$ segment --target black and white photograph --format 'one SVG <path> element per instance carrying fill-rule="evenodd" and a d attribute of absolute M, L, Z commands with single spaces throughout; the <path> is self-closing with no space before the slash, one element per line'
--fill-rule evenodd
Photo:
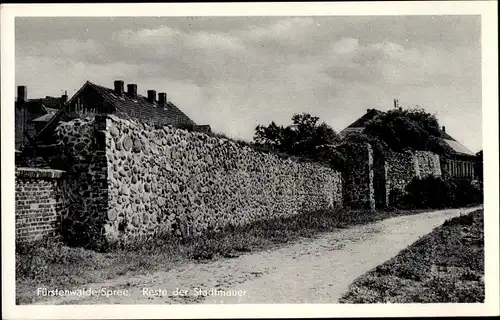
<path fill-rule="evenodd" d="M 23 14 L 22 6 L 2 5 L 2 76 L 11 75 L 2 85 L 2 234 L 11 234 L 2 248 L 2 260 L 12 257 L 9 274 L 12 308 L 87 305 L 115 309 L 143 305 L 163 307 L 217 305 L 222 309 L 236 304 L 244 316 L 252 315 L 252 305 L 307 305 L 330 306 L 330 317 L 342 308 L 354 314 L 366 306 L 414 306 L 444 304 L 438 314 L 466 305 L 480 313 L 498 315 L 498 220 L 498 108 L 498 72 L 497 65 L 497 44 L 485 54 L 485 43 L 496 44 L 496 24 L 485 29 L 485 12 L 496 10 L 497 2 L 477 2 L 481 10 L 462 13 L 457 8 L 468 1 L 442 4 L 457 11 L 429 13 L 382 11 L 391 4 L 379 3 L 382 12 L 336 10 L 335 2 L 324 12 L 274 11 L 272 15 L 251 8 L 229 15 L 214 4 L 205 16 L 185 8 L 182 14 L 169 14 L 168 4 L 145 7 L 146 14 L 127 12 L 117 4 L 103 8 L 64 9 L 61 14 Z"/>

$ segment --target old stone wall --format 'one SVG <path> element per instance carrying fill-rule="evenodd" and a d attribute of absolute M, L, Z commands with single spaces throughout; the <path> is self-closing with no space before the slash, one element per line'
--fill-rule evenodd
<path fill-rule="evenodd" d="M 294 162 L 280 158 L 276 155 L 260 153 L 248 147 L 243 147 L 229 140 L 216 138 L 200 133 L 176 129 L 169 127 L 156 128 L 109 116 L 106 125 L 106 153 L 108 161 L 109 207 L 105 228 L 108 239 L 112 241 L 127 242 L 135 238 L 148 237 L 160 234 L 174 234 L 180 236 L 198 234 L 210 230 L 218 230 L 227 225 L 242 225 L 261 219 L 293 215 L 303 211 L 340 207 L 342 203 L 342 179 L 340 173 L 329 168 L 315 164 Z"/>
<path fill-rule="evenodd" d="M 53 236 L 58 233 L 60 229 L 61 213 L 63 202 L 61 195 L 61 180 L 64 172 L 59 170 L 27 168 L 16 168 L 15 175 L 15 209 L 16 243 L 25 243 L 43 239 L 47 237 Z"/>
<path fill-rule="evenodd" d="M 389 196 L 388 189 L 389 191 L 388 175 L 387 168 L 385 160 L 382 156 L 378 155 L 378 156 L 374 152 L 374 161 L 373 174 L 374 172 L 373 184 L 375 199 L 375 203 L 376 209 L 385 209 L 389 204 Z"/>
<path fill-rule="evenodd" d="M 428 151 L 415 151 L 414 154 L 415 160 L 417 163 L 416 167 L 417 169 L 417 176 L 423 178 L 430 175 L 433 176 L 441 176 L 442 174 L 441 168 L 440 159 L 439 155 Z"/>
<path fill-rule="evenodd" d="M 341 147 L 340 149 L 346 160 L 346 167 L 343 174 L 344 183 L 343 192 L 343 201 L 345 206 L 358 209 L 375 209 L 374 176 L 374 164 L 373 151 L 371 147 L 367 142 L 362 144 L 347 144 Z"/>
<path fill-rule="evenodd" d="M 190 132 L 168 126 L 160 127 L 131 121 L 109 115 L 61 123 L 56 130 L 60 148 L 60 169 L 65 171 L 65 178 L 59 182 L 61 193 L 61 228 L 64 239 L 71 244 L 98 248 L 110 242 L 125 243 L 141 238 L 155 237 L 160 234 L 171 234 L 183 237 L 221 229 L 228 225 L 241 225 L 264 219 L 293 215 L 300 212 L 344 206 L 359 209 L 374 209 L 391 203 L 391 194 L 404 192 L 406 185 L 415 177 L 429 174 L 440 175 L 439 156 L 428 152 L 391 153 L 384 161 L 374 158 L 373 151 L 369 144 L 345 144 L 340 149 L 346 160 L 346 167 L 342 174 L 328 167 L 313 163 L 297 162 L 274 155 L 259 152 L 226 139 L 217 138 L 198 132 Z"/>
<path fill-rule="evenodd" d="M 389 202 L 394 203 L 400 195 L 404 193 L 406 187 L 417 174 L 416 162 L 413 153 L 409 151 L 405 152 L 399 153 L 394 152 L 386 155 L 387 189 L 388 187 Z"/>
<path fill-rule="evenodd" d="M 405 188 L 415 177 L 420 178 L 424 178 L 430 175 L 437 176 L 441 176 L 440 156 L 428 151 L 408 151 L 399 153 L 394 152 L 387 155 L 385 168 L 387 181 L 387 191 L 389 205 L 395 202 L 399 196 L 405 192 Z"/>

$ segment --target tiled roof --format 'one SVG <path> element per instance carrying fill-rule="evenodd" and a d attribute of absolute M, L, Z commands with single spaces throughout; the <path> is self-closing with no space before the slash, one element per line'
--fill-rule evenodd
<path fill-rule="evenodd" d="M 454 138 L 449 135 L 444 131 L 440 129 L 440 132 L 443 139 L 447 140 L 456 141 Z"/>
<path fill-rule="evenodd" d="M 35 122 L 47 122 L 51 120 L 49 119 L 52 119 L 59 109 L 47 108 L 45 108 L 47 112 L 48 113 L 44 115 L 36 118 L 31 121 Z"/>
<path fill-rule="evenodd" d="M 29 99 L 24 102 L 16 102 L 15 123 L 16 121 L 15 140 L 15 147 L 20 150 L 26 142 L 26 139 L 30 139 L 34 137 L 38 134 L 37 126 L 34 124 L 41 122 L 38 120 L 49 121 L 59 109 L 47 107 L 47 100 L 50 106 L 57 98 L 48 97 L 46 98 L 41 98 Z"/>
<path fill-rule="evenodd" d="M 374 109 L 369 109 L 369 111 L 350 125 L 349 124 L 348 128 L 353 128 L 364 127 L 368 121 L 372 120 L 373 119 L 377 116 L 383 113 L 384 112 Z"/>
<path fill-rule="evenodd" d="M 121 97 L 115 94 L 114 90 L 89 82 L 87 83 L 96 90 L 105 100 L 116 108 L 116 114 L 119 116 L 132 118 L 141 122 L 146 122 L 160 124 L 174 124 L 178 123 L 196 125 L 193 121 L 176 106 L 169 101 L 165 107 L 162 107 L 155 102 L 153 103 L 149 102 L 146 97 L 138 94 L 137 96 L 133 98 L 126 94 Z"/>
<path fill-rule="evenodd" d="M 50 114 L 52 113 L 48 113 L 44 115 L 39 117 L 32 120 L 34 122 L 46 122 L 50 121 L 50 118 L 51 120 L 53 116 L 54 118 L 54 113 Z"/>
<path fill-rule="evenodd" d="M 211 126 L 209 125 L 196 125 L 196 130 L 198 131 L 207 133 L 211 132 Z"/>
<path fill-rule="evenodd" d="M 63 105 L 65 101 L 63 97 L 56 97 L 46 96 L 46 97 L 41 99 L 45 107 L 54 109 L 58 109 Z"/>
<path fill-rule="evenodd" d="M 176 106 L 172 102 L 167 102 L 166 107 L 162 107 L 155 102 L 153 103 L 149 102 L 146 97 L 138 94 L 134 99 L 125 93 L 122 98 L 115 94 L 113 89 L 107 88 L 87 81 L 82 87 L 68 102 L 64 108 L 59 109 L 53 117 L 49 119 L 45 126 L 37 135 L 37 140 L 41 141 L 50 136 L 50 132 L 56 127 L 60 120 L 68 115 L 68 109 L 74 100 L 79 98 L 89 88 L 99 96 L 107 103 L 111 105 L 114 109 L 113 113 L 118 116 L 123 118 L 136 120 L 140 122 L 153 123 L 161 125 L 178 125 L 180 124 L 196 126 L 196 124 Z"/>
<path fill-rule="evenodd" d="M 455 153 L 460 154 L 471 156 L 475 156 L 475 154 L 463 145 L 453 139 L 454 140 L 447 139 L 443 139 L 447 144 L 447 145 L 451 147 Z"/>
<path fill-rule="evenodd" d="M 57 110 L 61 108 L 62 105 L 64 105 L 64 101 L 62 97 L 52 97 L 48 96 L 44 98 L 42 98 L 28 99 L 26 103 L 28 107 L 32 105 L 37 105 L 45 107 L 45 109 L 53 109 Z"/>
<path fill-rule="evenodd" d="M 347 134 L 355 132 L 358 133 L 362 133 L 363 131 L 363 127 L 348 127 L 344 129 L 339 133 L 341 136 L 345 136 Z"/>

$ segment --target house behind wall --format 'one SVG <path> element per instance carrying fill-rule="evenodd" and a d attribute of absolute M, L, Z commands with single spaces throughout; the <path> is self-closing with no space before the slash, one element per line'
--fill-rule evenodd
<path fill-rule="evenodd" d="M 45 98 L 34 98 L 28 99 L 28 88 L 25 86 L 17 86 L 17 97 L 15 103 L 15 147 L 16 151 L 21 151 L 25 145 L 29 144 L 42 129 L 45 125 L 66 102 L 68 98 L 67 94 L 57 97 L 46 96 Z"/>
<path fill-rule="evenodd" d="M 481 170 L 477 170 L 478 166 L 482 168 L 482 158 L 472 152 L 466 147 L 451 136 L 446 131 L 446 127 L 442 126 L 440 133 L 442 140 L 449 150 L 449 151 L 445 158 L 441 159 L 441 173 L 443 177 L 459 177 L 478 178 Z M 342 136 L 354 132 L 362 133 L 367 123 L 384 113 L 383 111 L 372 109 L 367 109 L 367 112 L 339 133 Z M 377 183 L 377 185 L 381 185 L 381 183 Z"/>

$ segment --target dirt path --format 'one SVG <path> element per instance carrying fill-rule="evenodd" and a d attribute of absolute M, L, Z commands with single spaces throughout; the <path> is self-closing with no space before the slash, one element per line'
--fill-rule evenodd
<path fill-rule="evenodd" d="M 98 295 L 88 296 L 45 297 L 36 304 L 126 304 L 149 303 L 157 304 L 186 303 L 335 303 L 357 277 L 394 256 L 400 251 L 448 219 L 481 208 L 476 207 L 464 209 L 450 209 L 388 219 L 375 223 L 343 229 L 322 235 L 313 239 L 305 239 L 276 250 L 243 255 L 236 258 L 204 263 L 194 263 L 183 265 L 169 271 L 134 277 L 124 276 L 101 283 L 90 284 L 80 288 L 98 290 L 125 290 L 128 296 L 120 295 L 116 292 L 109 296 Z M 230 292 L 235 296 L 214 296 L 212 289 Z M 173 294 L 176 288 L 190 291 L 185 296 Z M 204 298 L 203 293 L 213 294 Z M 208 291 L 203 292 L 196 288 Z"/>

